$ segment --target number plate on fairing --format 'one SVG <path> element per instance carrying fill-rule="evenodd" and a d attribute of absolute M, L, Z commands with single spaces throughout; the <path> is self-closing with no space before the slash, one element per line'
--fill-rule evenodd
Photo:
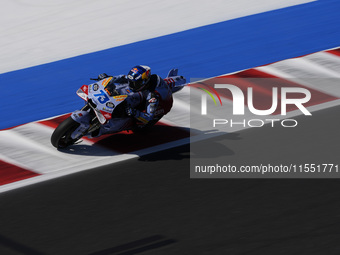
<path fill-rule="evenodd" d="M 97 105 L 96 109 L 98 109 L 104 115 L 106 119 L 110 119 L 111 118 L 111 114 L 117 105 L 118 105 L 124 101 L 127 97 L 127 95 L 120 95 L 112 97 L 109 95 L 105 89 L 106 86 L 112 78 L 113 77 L 110 77 L 103 80 L 102 80 L 90 85 L 89 86 L 88 98 L 89 98 Z"/>

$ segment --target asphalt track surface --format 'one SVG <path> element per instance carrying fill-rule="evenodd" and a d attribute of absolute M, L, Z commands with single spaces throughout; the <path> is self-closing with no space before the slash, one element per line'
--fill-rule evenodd
<path fill-rule="evenodd" d="M 340 192 L 338 179 L 189 179 L 190 146 L 187 145 L 135 159 L 79 173 L 12 191 L 0 194 L 0 226 L 0 254 L 340 254 L 339 238 L 340 220 Z M 290 129 L 265 127 L 249 129 L 219 137 L 216 141 L 227 150 L 231 160 L 243 160 L 258 157 L 278 159 L 278 152 L 283 157 L 291 157 L 292 161 L 308 160 L 315 158 L 328 161 L 337 159 L 340 141 L 338 133 L 340 126 L 339 114 L 340 106 L 312 113 L 313 117 L 295 117 L 299 122 L 299 127 Z"/>

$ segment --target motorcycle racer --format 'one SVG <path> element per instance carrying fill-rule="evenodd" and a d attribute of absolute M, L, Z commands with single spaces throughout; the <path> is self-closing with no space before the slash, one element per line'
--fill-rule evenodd
<path fill-rule="evenodd" d="M 73 111 L 70 116 L 61 122 L 54 131 L 51 136 L 51 144 L 58 149 L 63 149 L 75 144 L 84 136 L 91 138 L 97 137 L 106 134 L 110 134 L 126 130 L 138 131 L 154 125 L 166 114 L 171 110 L 173 102 L 172 94 L 181 90 L 187 85 L 185 77 L 178 75 L 178 68 L 171 68 L 164 80 L 156 74 L 151 74 L 151 67 L 139 65 L 132 68 L 127 75 L 109 76 L 103 73 L 98 76 L 92 84 L 82 86 L 75 92 L 79 97 L 85 101 L 85 105 L 79 110 Z"/>
<path fill-rule="evenodd" d="M 151 74 L 151 68 L 144 65 L 137 65 L 132 68 L 127 75 L 121 75 L 113 77 L 103 73 L 98 76 L 98 81 L 110 77 L 112 78 L 105 88 L 110 96 L 119 95 L 127 95 L 125 111 L 127 115 L 135 119 L 136 121 L 136 129 L 144 129 L 145 127 L 149 127 L 153 125 L 172 109 L 173 99 L 171 90 L 167 84 L 161 77 L 156 74 Z M 113 125 L 113 120 L 111 119 L 107 124 L 102 127 L 98 134 L 91 134 L 96 136 L 115 131 Z"/>

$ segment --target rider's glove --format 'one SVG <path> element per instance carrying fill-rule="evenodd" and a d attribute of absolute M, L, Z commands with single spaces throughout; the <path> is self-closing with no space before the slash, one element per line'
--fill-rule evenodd
<path fill-rule="evenodd" d="M 127 107 L 126 108 L 126 113 L 129 117 L 134 116 L 135 116 L 136 112 L 136 109 L 134 109 L 129 106 Z"/>
<path fill-rule="evenodd" d="M 106 78 L 109 77 L 106 73 L 103 73 L 98 75 L 98 80 L 101 80 Z"/>

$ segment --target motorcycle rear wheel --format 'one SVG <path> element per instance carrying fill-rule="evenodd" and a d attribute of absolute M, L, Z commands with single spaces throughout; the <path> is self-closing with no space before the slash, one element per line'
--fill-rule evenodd
<path fill-rule="evenodd" d="M 73 118 L 69 117 L 65 120 L 56 128 L 51 137 L 51 142 L 53 146 L 59 149 L 65 148 L 75 143 L 80 138 L 74 139 L 72 139 L 71 134 L 78 128 L 80 124 L 72 119 Z"/>

